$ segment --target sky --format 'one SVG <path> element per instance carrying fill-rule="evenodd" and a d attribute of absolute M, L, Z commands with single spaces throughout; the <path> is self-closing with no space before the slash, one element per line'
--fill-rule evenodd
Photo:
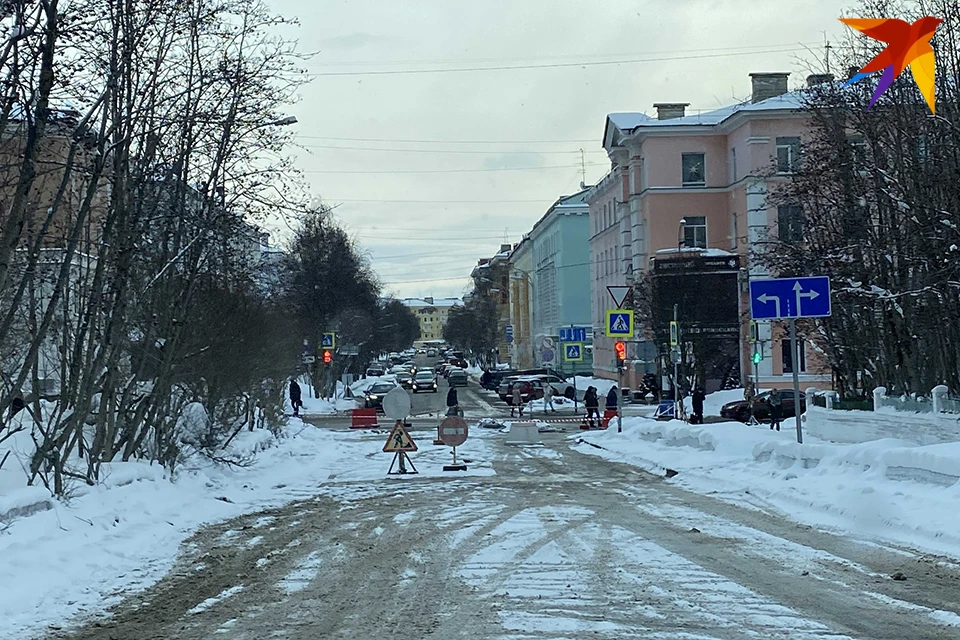
<path fill-rule="evenodd" d="M 297 166 L 304 172 L 313 194 L 323 199 L 362 246 L 388 293 L 399 297 L 460 296 L 468 289 L 470 272 L 479 259 L 492 256 L 503 242 L 518 243 L 557 198 L 599 181 L 610 168 L 601 142 L 606 113 L 625 111 L 655 113 L 654 102 L 689 102 L 688 112 L 707 111 L 750 98 L 750 72 L 789 71 L 791 88 L 800 87 L 810 71 L 822 72 L 825 39 L 839 41 L 845 27 L 837 19 L 849 4 L 822 0 L 472 0 L 270 0 L 275 11 L 299 19 L 299 26 L 284 33 L 297 39 L 300 52 L 314 54 L 304 65 L 311 78 L 289 110 L 296 116 Z"/>

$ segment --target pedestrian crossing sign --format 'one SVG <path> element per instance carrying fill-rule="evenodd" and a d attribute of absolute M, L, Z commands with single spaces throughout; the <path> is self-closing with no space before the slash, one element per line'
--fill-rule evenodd
<path fill-rule="evenodd" d="M 582 343 L 564 343 L 564 360 L 569 362 L 574 361 L 583 361 L 583 347 Z"/>
<path fill-rule="evenodd" d="M 606 336 L 612 338 L 633 338 L 634 334 L 634 314 L 633 310 L 614 309 L 616 310 L 607 310 L 606 315 Z"/>
<path fill-rule="evenodd" d="M 336 334 L 332 332 L 326 332 L 322 334 L 321 347 L 324 349 L 334 349 L 336 342 Z"/>

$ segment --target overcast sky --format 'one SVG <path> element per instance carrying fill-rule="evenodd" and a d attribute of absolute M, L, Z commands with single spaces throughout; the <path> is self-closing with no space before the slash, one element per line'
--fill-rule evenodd
<path fill-rule="evenodd" d="M 559 196 L 577 192 L 581 179 L 581 147 L 584 151 L 587 185 L 601 178 L 610 166 L 601 145 L 605 115 L 619 110 L 654 113 L 653 102 L 690 102 L 689 112 L 705 111 L 749 98 L 751 72 L 791 71 L 791 88 L 801 85 L 812 64 L 823 60 L 824 31 L 835 42 L 845 27 L 837 20 L 847 3 L 815 0 L 271 0 L 277 11 L 301 20 L 296 33 L 302 51 L 319 52 L 305 66 L 314 77 L 295 106 L 297 140 L 310 150 L 297 158 L 315 194 L 327 201 L 366 249 L 388 292 L 401 297 L 462 295 L 476 260 L 494 254 L 502 241 L 517 242 Z M 519 66 L 534 68 L 469 71 L 463 69 Z"/>

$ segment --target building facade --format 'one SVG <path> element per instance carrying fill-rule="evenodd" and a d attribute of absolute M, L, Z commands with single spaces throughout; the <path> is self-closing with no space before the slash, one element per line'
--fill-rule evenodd
<path fill-rule="evenodd" d="M 533 338 L 534 319 L 533 315 L 534 303 L 533 270 L 533 243 L 527 233 L 520 243 L 516 244 L 511 254 L 509 279 L 510 287 L 509 299 L 510 311 L 510 322 L 513 333 L 510 349 L 510 363 L 514 368 L 522 370 L 534 368 L 536 361 Z"/>
<path fill-rule="evenodd" d="M 801 142 L 807 130 L 807 115 L 801 110 L 802 91 L 787 92 L 787 73 L 751 74 L 752 96 L 750 102 L 687 116 L 685 103 L 658 103 L 656 118 L 635 112 L 608 115 L 603 142 L 613 165 L 610 172 L 589 194 L 592 230 L 590 246 L 594 265 L 594 322 L 600 319 L 607 306 L 605 284 L 638 284 L 657 259 L 666 260 L 672 250 L 677 256 L 723 252 L 736 256 L 740 277 L 739 297 L 725 302 L 736 307 L 741 322 L 737 347 L 742 383 L 756 375 L 762 388 L 783 387 L 792 384 L 792 361 L 780 323 L 759 323 L 763 355 L 757 372 L 750 361 L 748 279 L 769 276 L 752 258 L 771 234 L 796 234 L 803 220 L 797 208 L 772 206 L 767 200 L 768 193 L 798 165 Z M 831 377 L 814 343 L 806 339 L 800 361 L 802 386 L 829 386 Z M 610 377 L 607 339 L 596 339 L 596 374 Z M 650 340 L 664 328 L 646 326 L 638 337 Z M 635 385 L 639 367 L 630 367 L 626 384 Z M 823 76 L 809 76 L 808 85 L 831 79 Z"/>
<path fill-rule="evenodd" d="M 471 274 L 474 284 L 473 295 L 489 298 L 495 303 L 497 316 L 496 337 L 493 356 L 496 363 L 509 362 L 511 343 L 507 339 L 507 327 L 511 325 L 510 306 L 510 259 L 514 246 L 510 244 L 501 244 L 500 249 L 491 259 L 480 259 Z"/>
<path fill-rule="evenodd" d="M 583 239 L 589 235 L 590 225 L 589 206 L 585 200 L 588 191 L 584 190 L 575 194 L 559 198 L 532 228 L 529 235 L 532 246 L 532 271 L 525 274 L 530 276 L 533 284 L 533 335 L 535 359 L 538 366 L 548 366 L 566 372 L 592 370 L 591 350 L 592 328 L 590 313 L 591 286 L 590 247 Z M 565 361 L 559 343 L 560 329 L 573 326 L 588 327 L 588 334 L 582 352 L 583 360 Z"/>
<path fill-rule="evenodd" d="M 403 298 L 402 303 L 411 309 L 417 317 L 420 327 L 420 339 L 414 343 L 421 344 L 427 341 L 438 341 L 443 339 L 443 329 L 446 323 L 451 308 L 462 303 L 460 299 L 454 298 L 440 298 L 427 297 L 423 298 Z"/>

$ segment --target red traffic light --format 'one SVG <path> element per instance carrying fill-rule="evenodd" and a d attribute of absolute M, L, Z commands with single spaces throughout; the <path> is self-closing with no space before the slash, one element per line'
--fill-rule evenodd
<path fill-rule="evenodd" d="M 323 354 L 323 362 L 329 364 L 332 360 L 332 355 L 331 351 L 327 350 L 325 350 Z"/>
<path fill-rule="evenodd" d="M 626 344 L 622 341 L 617 341 L 615 344 L 615 349 L 618 361 L 624 361 L 626 358 Z"/>

